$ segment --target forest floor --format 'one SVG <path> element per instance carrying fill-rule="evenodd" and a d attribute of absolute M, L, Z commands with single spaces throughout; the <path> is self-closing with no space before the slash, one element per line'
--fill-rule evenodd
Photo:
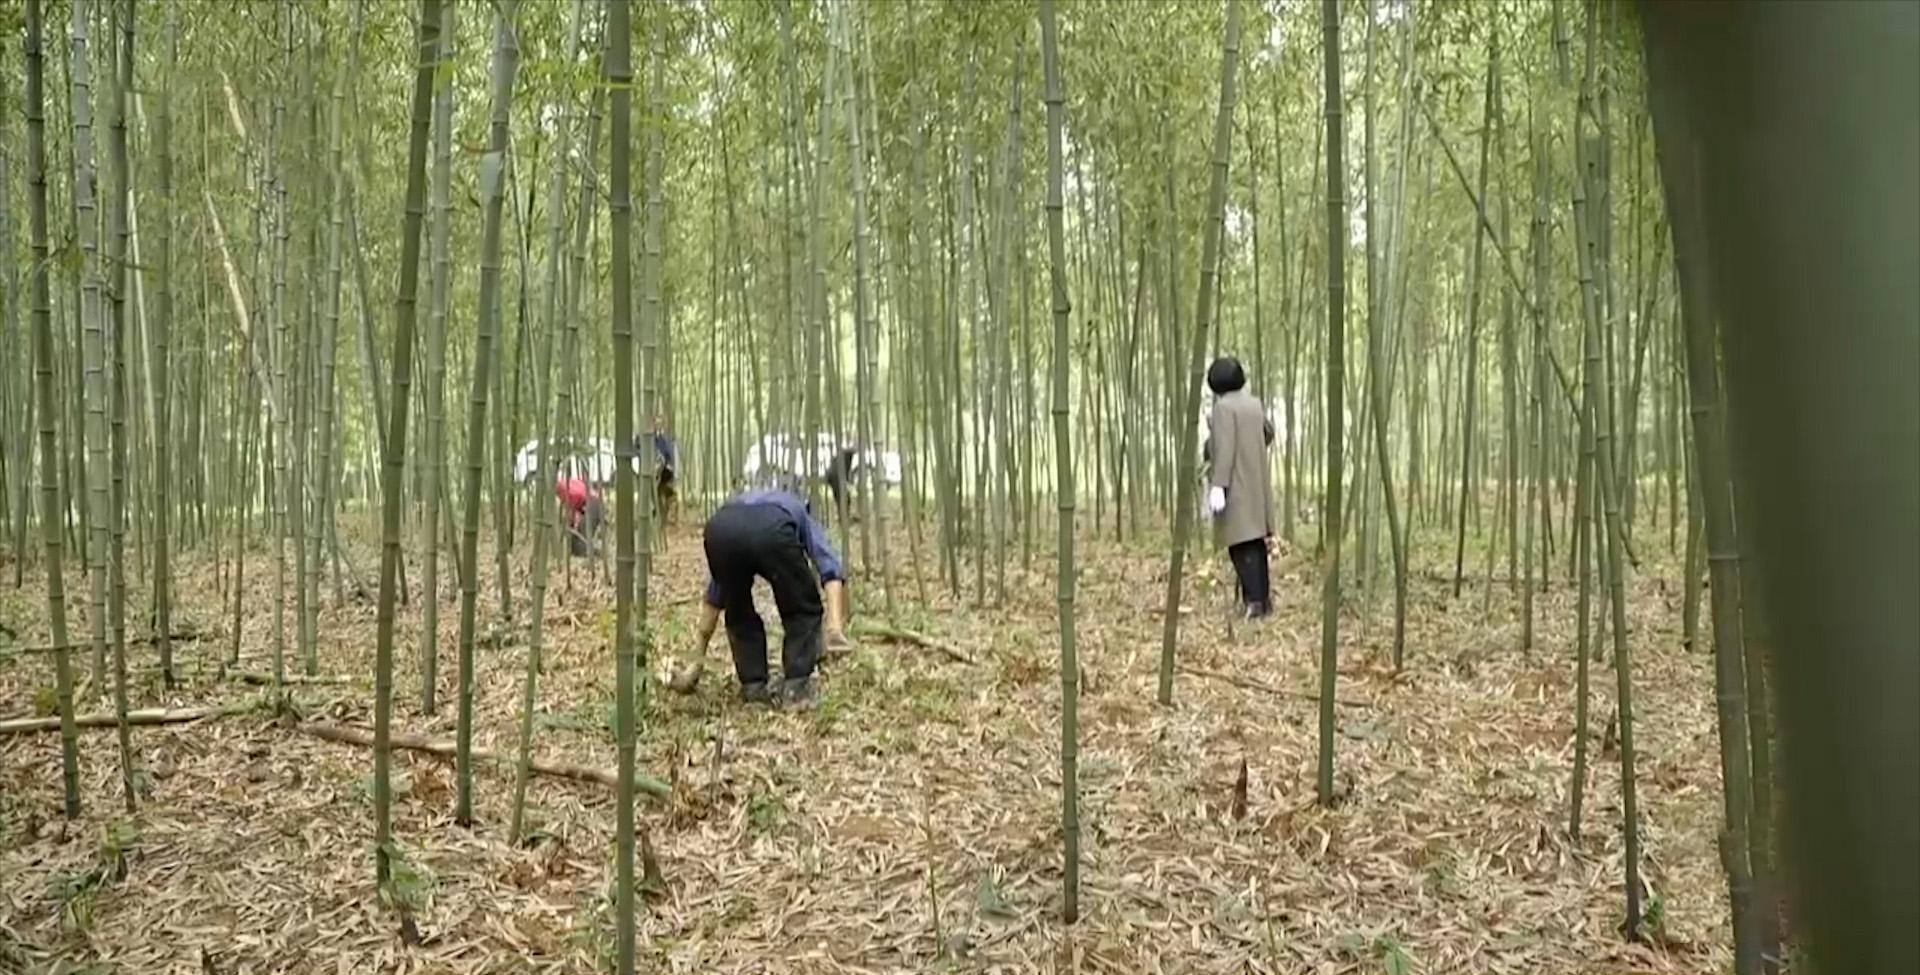
<path fill-rule="evenodd" d="M 638 918 L 644 972 L 1684 973 L 1721 971 L 1729 962 L 1725 893 L 1715 851 L 1720 799 L 1710 660 L 1680 650 L 1680 600 L 1670 564 L 1630 585 L 1645 871 L 1660 930 L 1642 945 L 1620 936 L 1624 895 L 1611 666 L 1593 666 L 1592 766 L 1581 844 L 1567 838 L 1574 688 L 1572 587 L 1559 583 L 1538 600 L 1537 649 L 1518 651 L 1517 600 L 1497 583 L 1485 615 L 1478 580 L 1456 601 L 1438 575 L 1414 575 L 1405 672 L 1391 667 L 1391 582 L 1383 576 L 1376 609 L 1343 621 L 1337 716 L 1338 805 L 1314 804 L 1319 586 L 1309 557 L 1286 554 L 1275 563 L 1276 616 L 1230 629 L 1222 557 L 1192 565 L 1173 708 L 1154 705 L 1167 556 L 1082 538 L 1080 557 L 1082 920 L 1062 925 L 1056 579 L 1050 555 L 1008 559 L 1004 599 L 986 609 L 949 597 L 926 563 L 932 603 L 893 620 L 945 641 L 974 662 L 870 637 L 826 666 L 819 708 L 796 714 L 736 704 L 721 635 L 695 694 L 657 693 L 642 730 L 640 768 L 674 785 L 669 800 L 640 799 L 640 820 L 665 876 Z M 82 820 L 62 821 L 58 734 L 0 735 L 0 971 L 135 973 L 585 972 L 603 969 L 611 951 L 612 790 L 599 784 L 536 775 L 529 790 L 530 842 L 508 843 L 511 768 L 476 764 L 474 827 L 454 824 L 451 764 L 414 752 L 395 752 L 395 832 L 422 904 L 406 925 L 378 900 L 372 876 L 371 750 L 302 734 L 301 720 L 369 727 L 375 606 L 354 598 L 319 610 L 319 671 L 345 682 L 290 687 L 294 716 L 260 709 L 187 724 L 133 729 L 145 798 L 127 827 L 112 727 L 82 732 Z M 578 561 L 554 576 L 536 727 L 538 757 L 612 770 L 611 590 Z M 178 647 L 186 681 L 163 693 L 147 646 L 133 647 L 135 707 L 260 702 L 265 689 L 216 676 L 232 620 L 211 560 L 180 562 L 175 628 L 208 634 Z M 450 558 L 441 621 L 440 714 L 420 715 L 416 605 L 403 613 L 396 656 L 395 730 L 452 740 L 458 607 Z M 484 626 L 477 662 L 476 745 L 512 754 L 524 667 L 524 629 Z M 656 682 L 684 658 L 704 570 L 695 528 L 680 527 L 655 563 Z M 271 650 L 273 559 L 264 547 L 247 560 L 241 641 L 245 668 L 265 671 Z M 47 707 L 51 656 L 7 653 L 0 633 L 0 719 Z M 43 590 L 30 572 L 26 590 L 0 589 L 0 617 L 20 645 L 47 641 Z M 78 572 L 68 580 L 70 632 L 86 639 L 86 587 Z M 367 535 L 352 546 L 369 585 L 376 551 Z M 869 581 L 854 628 L 883 616 Z M 489 568 L 479 618 L 499 615 Z M 515 608 L 524 615 L 525 559 L 516 558 Z M 901 603 L 916 591 L 894 558 Z M 89 694 L 81 711 L 111 710 Z"/>

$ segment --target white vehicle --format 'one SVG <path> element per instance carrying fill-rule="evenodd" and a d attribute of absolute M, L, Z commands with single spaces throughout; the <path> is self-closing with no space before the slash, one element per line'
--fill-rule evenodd
<path fill-rule="evenodd" d="M 881 481 L 885 486 L 898 487 L 903 482 L 903 466 L 901 456 L 897 451 L 889 450 L 870 451 L 866 466 L 870 469 L 876 466 L 880 469 Z M 872 460 L 876 455 L 878 460 L 877 466 Z"/>
<path fill-rule="evenodd" d="M 602 438 L 588 438 L 576 441 L 555 440 L 551 446 L 558 452 L 557 466 L 562 474 L 582 474 L 592 483 L 603 486 L 612 483 L 617 466 L 617 460 L 612 441 Z M 540 441 L 534 440 L 526 443 L 515 456 L 513 464 L 513 477 L 521 484 L 531 486 L 536 482 L 540 463 Z"/>
<path fill-rule="evenodd" d="M 878 470 L 881 484 L 897 487 L 903 480 L 903 464 L 899 452 L 871 446 L 860 448 L 850 443 L 843 444 L 829 433 L 816 434 L 811 446 L 803 435 L 769 434 L 749 448 L 742 467 L 742 479 L 751 484 L 768 474 L 782 474 L 809 479 L 827 480 L 831 475 L 837 455 L 849 451 L 854 451 L 854 473 L 856 477 Z"/>

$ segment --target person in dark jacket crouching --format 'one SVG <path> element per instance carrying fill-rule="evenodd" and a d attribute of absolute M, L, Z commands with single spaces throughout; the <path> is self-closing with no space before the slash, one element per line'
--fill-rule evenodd
<path fill-rule="evenodd" d="M 727 500 L 705 523 L 704 542 L 710 576 L 696 633 L 696 649 L 702 655 L 723 612 L 741 697 L 747 702 L 772 703 L 776 697 L 769 684 L 765 625 L 753 603 L 753 579 L 764 578 L 771 586 L 784 631 L 782 654 L 783 699 L 792 706 L 807 707 L 814 702 L 813 674 L 821 651 L 823 624 L 827 643 L 843 647 L 845 569 L 824 528 L 813 517 L 803 496 L 784 484 L 744 491 Z"/>

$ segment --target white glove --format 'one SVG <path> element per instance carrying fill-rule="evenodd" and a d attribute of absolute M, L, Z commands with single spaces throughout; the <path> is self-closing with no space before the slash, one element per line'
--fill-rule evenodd
<path fill-rule="evenodd" d="M 1223 512 L 1226 506 L 1226 494 L 1224 488 L 1214 486 L 1209 489 L 1207 502 L 1210 513 L 1217 516 Z"/>

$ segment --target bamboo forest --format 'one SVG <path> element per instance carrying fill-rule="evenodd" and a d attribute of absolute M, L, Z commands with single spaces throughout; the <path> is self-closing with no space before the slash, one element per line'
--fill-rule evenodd
<path fill-rule="evenodd" d="M 1920 97 L 1920 3 L 1575 0 L 0 0 L 0 973 L 1222 973 L 1564 975 L 1920 972 Z"/>

